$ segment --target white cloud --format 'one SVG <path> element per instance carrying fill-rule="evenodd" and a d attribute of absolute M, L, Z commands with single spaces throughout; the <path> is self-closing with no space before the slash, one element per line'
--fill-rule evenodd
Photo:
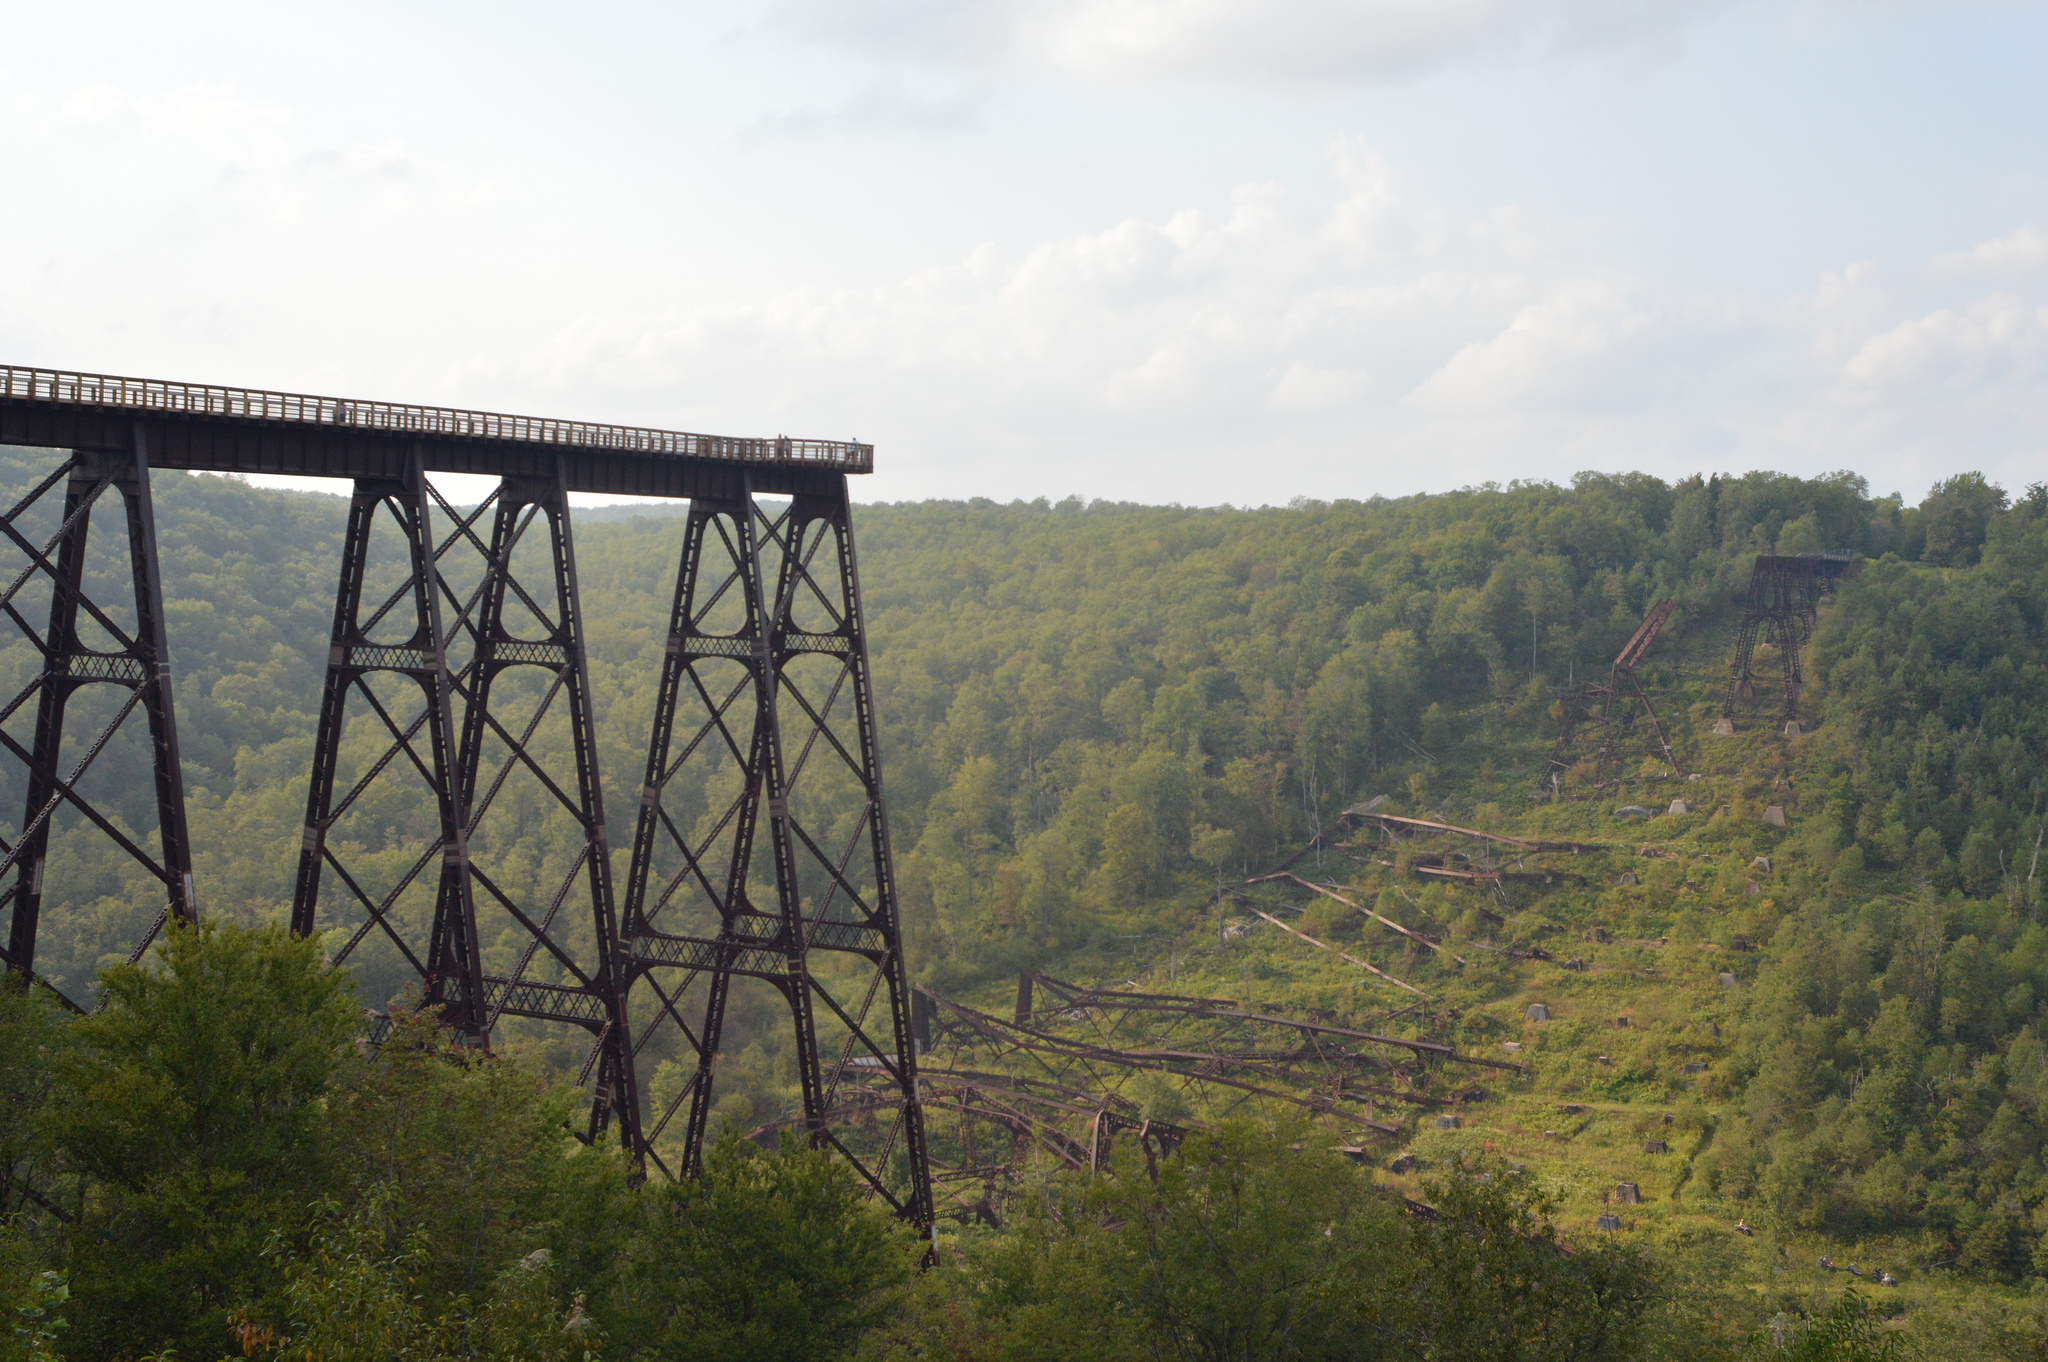
<path fill-rule="evenodd" d="M 309 137 L 292 108 L 246 94 L 229 84 L 197 82 L 159 94 L 139 94 L 102 83 L 73 89 L 50 109 L 29 109 L 24 120 L 54 157 L 72 156 L 126 181 L 136 202 L 147 203 L 153 218 L 190 229 L 223 222 L 291 222 L 316 212 L 356 216 L 366 205 L 386 209 L 424 187 L 419 181 L 422 169 L 404 143 L 393 138 L 333 143 Z"/>
<path fill-rule="evenodd" d="M 1495 410 L 1540 407 L 1593 410 L 1642 405 L 1652 394 L 1628 380 L 1640 374 L 1641 342 L 1658 337 L 1665 321 L 1624 280 L 1584 278 L 1561 282 L 1540 299 L 1520 309 L 1506 327 L 1491 337 L 1465 345 L 1413 392 L 1416 402 L 1445 411 Z"/>
<path fill-rule="evenodd" d="M 830 107 L 809 105 L 765 114 L 741 134 L 743 140 L 765 136 L 809 135 L 837 131 L 870 132 L 957 133 L 973 129 L 979 118 L 985 92 L 977 89 L 930 94 L 914 90 L 902 79 L 893 77 L 869 83 Z"/>
<path fill-rule="evenodd" d="M 1306 361 L 1297 361 L 1290 366 L 1269 393 L 1266 404 L 1271 410 L 1289 413 L 1318 412 L 1349 405 L 1371 390 L 1371 376 L 1363 370 L 1325 368 Z"/>
<path fill-rule="evenodd" d="M 1667 40 L 1704 16 L 1728 8 L 1734 0 L 854 0 L 785 0 L 774 23 L 789 35 L 884 56 L 945 61 L 1013 62 L 1076 78 L 1107 82 L 1231 78 L 1402 79 L 1472 58 L 1613 51 Z"/>
<path fill-rule="evenodd" d="M 2048 271 L 2029 268 L 2044 238 L 2030 227 L 1912 269 L 1852 261 L 1788 296 L 1702 293 L 1584 259 L 1570 232 L 1512 204 L 1458 217 L 1413 201 L 1393 169 L 1360 140 L 1330 142 L 1328 185 L 1240 184 L 1221 205 L 1130 217 L 1014 249 L 985 245 L 867 288 L 732 289 L 712 301 L 643 239 L 623 238 L 617 278 L 595 276 L 587 216 L 560 217 L 386 141 L 313 135 L 287 110 L 218 86 L 196 85 L 148 99 L 90 86 L 19 116 L 26 177 L 92 163 L 94 199 L 59 230 L 20 215 L 5 228 L 22 267 L 0 280 L 0 353 L 83 367 L 251 382 L 720 431 L 868 437 L 882 452 L 864 496 L 1086 494 L 1209 501 L 1394 493 L 1602 465 L 1679 474 L 1700 467 L 1866 468 L 1881 485 L 1907 485 L 1970 465 L 2024 484 L 2048 422 Z"/>
<path fill-rule="evenodd" d="M 2013 378 L 2032 383 L 2043 377 L 2041 360 L 2048 357 L 2048 307 L 2027 304 L 2010 295 L 2000 294 L 1980 299 L 1960 310 L 1944 309 L 1898 324 L 1868 338 L 1841 370 L 1844 382 L 1876 392 L 1925 394 L 1929 388 L 1968 391 Z"/>
<path fill-rule="evenodd" d="M 1931 263 L 1936 273 L 1948 276 L 1998 276 L 2017 273 L 2032 273 L 2048 268 L 2048 235 L 2029 225 L 2023 225 L 2008 235 L 1984 242 L 1968 250 L 1939 256 Z"/>
<path fill-rule="evenodd" d="M 627 408 L 663 401 L 745 429 L 744 410 L 789 412 L 790 430 L 878 438 L 881 466 L 871 496 L 1056 494 L 1075 488 L 1103 496 L 1208 500 L 1402 492 L 1586 466 L 1643 467 L 1675 476 L 1698 467 L 1907 470 L 1903 482 L 1961 459 L 1992 469 L 2032 458 L 2048 380 L 2048 307 L 2010 292 L 1929 300 L 1866 261 L 1826 273 L 1791 298 L 1679 295 L 1648 280 L 1574 264 L 1554 234 L 1506 209 L 1460 225 L 1404 203 L 1386 170 L 1352 143 L 1331 148 L 1337 203 L 1310 213 L 1279 185 L 1243 186 L 1219 216 L 1192 209 L 1045 243 L 1015 256 L 985 246 L 959 262 L 871 291 L 797 291 L 755 306 L 588 319 L 534 353 L 502 356 L 487 380 L 514 390 L 610 391 Z"/>
<path fill-rule="evenodd" d="M 132 132 L 144 131 L 205 140 L 227 138 L 244 147 L 273 147 L 294 121 L 288 110 L 272 101 L 245 97 L 232 85 L 198 81 L 162 95 L 138 95 L 104 82 L 73 89 L 61 102 L 61 117 L 74 126 Z"/>

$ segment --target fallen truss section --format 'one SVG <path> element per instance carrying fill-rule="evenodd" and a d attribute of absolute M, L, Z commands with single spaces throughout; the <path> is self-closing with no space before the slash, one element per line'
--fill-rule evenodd
<path fill-rule="evenodd" d="M 1455 1065 L 1516 1071 L 1513 1063 L 1464 1055 L 1432 1035 L 1397 1035 L 1340 1024 L 1328 1014 L 1221 998 L 1148 993 L 1074 983 L 1025 970 L 1009 1018 L 969 1006 L 922 987 L 917 989 L 918 1074 L 939 1214 L 999 1224 L 1005 1201 L 1034 1176 L 1060 1170 L 1100 1171 L 1129 1143 L 1150 1167 L 1192 1133 L 1248 1106 L 1293 1111 L 1332 1128 L 1342 1148 L 1362 1157 L 1367 1142 L 1398 1134 L 1406 1110 L 1453 1107 L 1465 1096 L 1445 1079 Z M 874 1062 L 848 1066 L 831 1120 L 835 1126 L 887 1125 L 890 1097 L 886 1075 Z M 1129 1090 L 1144 1075 L 1155 1079 L 1146 1095 L 1157 1101 L 1161 1079 L 1188 1110 L 1151 1118 Z M 1448 1020 L 1424 1002 L 1386 1014 L 1385 1021 L 1407 1019 L 1427 1032 Z M 764 1125 L 751 1137 L 766 1142 L 797 1117 Z"/>
<path fill-rule="evenodd" d="M 1675 601 L 1667 598 L 1656 603 L 1614 660 L 1606 680 L 1590 682 L 1576 690 L 1566 710 L 1563 726 L 1539 782 L 1555 790 L 1564 776 L 1576 763 L 1578 729 L 1589 720 L 1597 724 L 1599 737 L 1593 756 L 1596 788 L 1607 785 L 1609 769 L 1617 767 L 1638 719 L 1646 721 L 1655 740 L 1655 749 L 1673 775 L 1679 769 L 1666 732 L 1634 669 L 1645 657 L 1675 608 Z"/>

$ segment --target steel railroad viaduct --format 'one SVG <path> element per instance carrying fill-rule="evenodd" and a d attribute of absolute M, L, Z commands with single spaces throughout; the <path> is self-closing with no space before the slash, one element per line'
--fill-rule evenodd
<path fill-rule="evenodd" d="M 291 908 L 291 929 L 331 941 L 330 960 L 410 987 L 456 1031 L 482 1046 L 506 1017 L 580 1036 L 593 1139 L 613 1131 L 635 1158 L 674 1176 L 692 1171 L 703 1151 L 726 1007 L 735 980 L 762 980 L 785 1001 L 802 1083 L 802 1125 L 910 1221 L 930 1225 L 932 1206 L 848 494 L 848 476 L 872 471 L 873 447 L 853 442 L 731 438 L 443 408 L 0 366 L 0 443 L 58 450 L 51 473 L 0 516 L 0 633 L 18 631 L 42 660 L 33 678 L 0 709 L 0 762 L 23 769 L 28 796 L 14 841 L 0 840 L 0 909 L 11 916 L 0 966 L 33 980 L 52 839 L 105 838 L 161 885 L 160 912 L 136 916 L 130 958 L 138 960 L 169 919 L 198 919 L 150 491 L 152 468 L 353 480 Z M 567 496 L 570 491 L 688 500 L 623 893 L 613 886 Z M 155 774 L 156 835 L 133 834 L 91 794 L 91 765 L 140 710 Z M 133 584 L 93 600 L 86 572 L 90 516 L 114 501 L 101 533 L 125 537 Z M 893 1107 L 836 1126 L 842 1074 L 890 1077 Z M 451 506 L 427 478 L 433 472 L 497 477 L 480 506 Z M 688 1077 L 654 1103 L 635 1072 L 661 1059 Z M 538 867 L 524 840 L 544 825 L 558 832 Z M 392 829 L 394 807 L 418 813 L 410 836 Z"/>

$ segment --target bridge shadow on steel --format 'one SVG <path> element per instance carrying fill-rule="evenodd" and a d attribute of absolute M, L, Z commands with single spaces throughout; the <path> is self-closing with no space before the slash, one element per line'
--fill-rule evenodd
<path fill-rule="evenodd" d="M 647 1116 L 648 1156 L 670 1147 L 682 1173 L 695 1170 L 709 1126 L 720 1046 L 736 981 L 756 981 L 780 994 L 794 1030 L 802 1110 L 795 1123 L 812 1142 L 837 1148 L 882 1199 L 919 1224 L 930 1217 L 925 1144 L 908 1022 L 911 1002 L 901 949 L 849 508 L 843 493 L 766 504 L 751 497 L 693 500 L 687 522 L 628 881 L 624 922 L 634 970 L 635 1052 L 666 1058 L 688 1074 Z M 846 1124 L 835 1120 L 849 1073 L 891 1094 Z"/>
<path fill-rule="evenodd" d="M 847 441 L 755 440 L 0 366 L 0 443 L 75 451 L 0 520 L 13 571 L 0 582 L 0 664 L 13 664 L 15 688 L 0 721 L 0 793 L 20 796 L 21 823 L 0 828 L 0 904 L 12 912 L 6 970 L 38 979 L 37 929 L 53 908 L 90 923 L 52 986 L 74 1007 L 88 1007 L 91 969 L 109 956 L 139 959 L 169 919 L 197 920 L 148 477 L 154 467 L 350 478 L 353 482 L 292 901 L 291 929 L 319 936 L 373 1004 L 413 996 L 478 1046 L 521 1040 L 589 1088 L 589 1138 L 617 1137 L 642 1165 L 683 1176 L 699 1167 L 734 989 L 768 989 L 794 1041 L 801 1096 L 784 1121 L 846 1158 L 876 1196 L 922 1227 L 933 1209 L 846 480 L 872 467 L 872 448 Z M 623 903 L 615 901 L 568 501 L 574 490 L 690 499 Z M 118 886 L 46 879 L 87 835 L 112 840 L 128 872 Z M 479 506 L 452 506 L 427 477 L 434 471 L 497 475 L 500 484 Z M 86 539 L 111 489 L 126 512 L 98 522 L 122 540 L 125 580 Z M 677 1077 L 657 1103 L 636 1076 L 657 1069 Z M 857 1120 L 840 1120 L 854 1082 L 864 1095 Z"/>

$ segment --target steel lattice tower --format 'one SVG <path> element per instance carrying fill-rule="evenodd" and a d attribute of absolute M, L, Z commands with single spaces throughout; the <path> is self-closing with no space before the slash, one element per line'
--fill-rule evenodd
<path fill-rule="evenodd" d="M 1792 556 L 1760 555 L 1755 560 L 1743 616 L 1737 628 L 1733 666 L 1716 732 L 1731 734 L 1737 704 L 1757 698 L 1759 677 L 1754 670 L 1754 655 L 1759 644 L 1773 645 L 1777 651 L 1783 719 L 1789 723 L 1796 718 L 1798 702 L 1804 688 L 1802 653 L 1815 627 L 1820 598 L 1849 567 L 1854 556 L 1845 550 Z"/>
<path fill-rule="evenodd" d="M 32 980 L 51 837 L 103 834 L 163 886 L 163 908 L 131 938 L 137 959 L 170 918 L 197 919 L 148 479 L 150 467 L 353 479 L 292 907 L 292 930 L 326 937 L 333 963 L 356 969 L 373 999 L 411 993 L 479 1047 L 507 1027 L 581 1031 L 591 1139 L 612 1134 L 648 1166 L 686 1176 L 701 1160 L 734 983 L 760 980 L 780 996 L 799 1070 L 798 1126 L 812 1145 L 837 1151 L 902 1217 L 928 1227 L 932 1201 L 846 476 L 872 469 L 872 448 L 851 442 L 738 439 L 459 410 L 0 366 L 0 442 L 74 451 L 0 521 L 19 564 L 0 609 L 43 658 L 38 673 L 0 714 L 0 745 L 26 773 L 24 833 L 0 847 L 1 907 L 12 909 L 5 969 Z M 622 905 L 616 904 L 568 499 L 573 491 L 687 499 L 690 503 Z M 147 715 L 158 829 L 132 837 L 79 782 L 136 708 Z M 93 504 L 111 487 L 122 495 L 134 599 L 106 609 L 86 590 L 86 532 Z M 69 702 L 93 682 L 128 692 L 67 768 L 60 764 Z M 428 479 L 435 472 L 495 475 L 498 488 L 475 508 L 451 506 Z M 658 1111 L 649 1110 L 639 1072 L 665 1059 L 688 1074 Z M 41 630 L 20 613 L 35 598 L 48 607 Z M 852 1077 L 866 1096 L 856 1105 L 839 1100 Z M 61 513 L 45 498 L 64 484 Z"/>
<path fill-rule="evenodd" d="M 812 1143 L 838 1149 L 877 1193 L 916 1223 L 930 1223 L 930 1196 L 909 1018 L 912 1005 L 902 953 L 853 539 L 843 481 L 839 495 L 799 495 L 777 509 L 752 497 L 692 501 L 684 539 L 628 882 L 625 919 L 636 975 L 636 1051 L 654 1043 L 690 1065 L 689 1079 L 647 1122 L 650 1158 L 676 1115 L 687 1108 L 677 1154 L 683 1172 L 695 1169 L 706 1137 L 727 1006 L 735 979 L 760 979 L 782 995 L 793 1027 L 805 1133 Z M 897 1100 L 884 1116 L 870 1108 L 851 1126 L 834 1123 L 838 1093 L 849 1071 L 884 1075 Z M 692 761 L 711 768 L 713 778 L 682 791 L 678 777 Z"/>

